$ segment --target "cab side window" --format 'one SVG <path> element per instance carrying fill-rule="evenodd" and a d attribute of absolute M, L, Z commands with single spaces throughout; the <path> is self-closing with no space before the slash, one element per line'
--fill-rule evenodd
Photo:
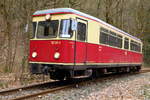
<path fill-rule="evenodd" d="M 85 41 L 86 39 L 86 24 L 79 22 L 78 21 L 78 25 L 77 30 L 78 30 L 77 39 L 81 41 Z"/>

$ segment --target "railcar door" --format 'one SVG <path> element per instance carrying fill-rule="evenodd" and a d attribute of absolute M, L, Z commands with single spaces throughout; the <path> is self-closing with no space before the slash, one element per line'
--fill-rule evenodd
<path fill-rule="evenodd" d="M 85 20 L 78 18 L 77 19 L 77 28 L 76 39 L 76 43 L 75 48 L 76 46 L 75 55 L 75 63 L 78 64 L 80 63 L 81 65 L 81 63 L 84 64 L 86 63 L 87 49 L 86 45 L 87 45 L 86 41 L 87 43 L 87 27 L 88 23 L 87 25 L 88 22 Z"/>

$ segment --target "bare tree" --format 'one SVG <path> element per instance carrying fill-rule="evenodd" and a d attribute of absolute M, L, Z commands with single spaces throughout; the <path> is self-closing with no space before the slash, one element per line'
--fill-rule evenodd
<path fill-rule="evenodd" d="M 146 11 L 144 7 L 145 2 L 144 4 L 145 0 L 138 0 L 137 3 L 137 7 L 135 15 L 135 19 L 136 25 L 135 30 L 137 31 L 135 31 L 137 35 L 135 36 L 141 37 L 142 36 L 144 31 L 147 24 L 145 23 L 147 23 L 146 19 L 147 21 L 146 16 L 147 13 L 144 11 Z"/>

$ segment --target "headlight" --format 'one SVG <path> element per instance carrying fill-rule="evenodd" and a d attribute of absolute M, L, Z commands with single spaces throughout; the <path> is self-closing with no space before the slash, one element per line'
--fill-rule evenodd
<path fill-rule="evenodd" d="M 54 55 L 55 60 L 56 59 L 60 58 L 60 53 L 58 52 L 57 51 Z"/>
<path fill-rule="evenodd" d="M 51 16 L 50 14 L 47 14 L 45 17 L 46 20 L 50 20 Z"/>
<path fill-rule="evenodd" d="M 37 56 L 37 52 L 33 52 L 32 55 L 33 59 L 34 58 Z"/>

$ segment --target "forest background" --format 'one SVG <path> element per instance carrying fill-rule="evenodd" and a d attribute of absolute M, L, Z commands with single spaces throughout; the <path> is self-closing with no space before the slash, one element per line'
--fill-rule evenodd
<path fill-rule="evenodd" d="M 143 41 L 144 66 L 150 66 L 150 0 L 0 0 L 0 54 L 0 73 L 24 73 L 29 72 L 28 60 L 29 48 L 29 41 L 30 37 L 32 34 L 32 15 L 35 11 L 40 10 L 46 9 L 67 7 L 76 9 L 81 11 L 82 12 L 87 13 L 91 15 L 99 18 L 133 35 L 139 38 Z M 28 25 L 28 32 L 26 32 L 26 29 Z"/>

